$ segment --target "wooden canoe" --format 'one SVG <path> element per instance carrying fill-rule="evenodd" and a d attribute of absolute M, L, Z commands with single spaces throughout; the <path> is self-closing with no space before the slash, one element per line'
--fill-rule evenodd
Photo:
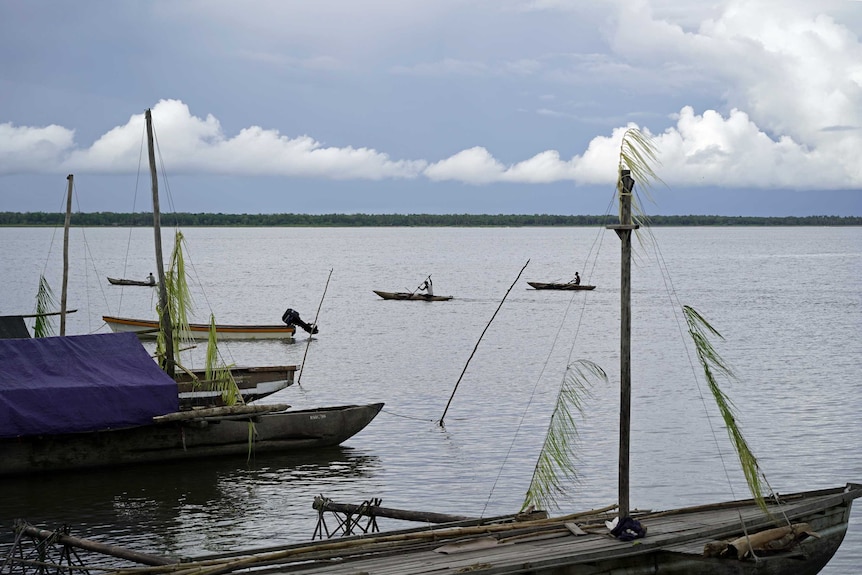
<path fill-rule="evenodd" d="M 207 409 L 207 417 L 193 417 L 185 414 L 179 422 L 164 418 L 148 425 L 88 432 L 0 438 L 0 476 L 32 473 L 181 460 L 232 455 L 244 462 L 249 452 L 249 422 L 255 422 L 251 448 L 255 453 L 272 452 L 285 452 L 339 445 L 366 427 L 382 409 L 384 403 L 349 405 L 267 413 L 213 417 Z"/>
<path fill-rule="evenodd" d="M 284 325 L 239 325 L 217 324 L 216 329 L 219 340 L 245 340 L 268 339 L 292 339 L 295 333 L 295 327 Z M 159 328 L 158 320 L 147 320 L 109 316 L 102 316 L 104 320 L 114 332 L 134 332 L 142 339 L 155 339 Z M 199 341 L 208 341 L 210 328 L 209 324 L 190 324 L 188 332 L 182 334 L 183 337 Z"/>
<path fill-rule="evenodd" d="M 766 514 L 750 499 L 655 512 L 637 512 L 634 517 L 649 529 L 646 537 L 632 542 L 611 537 L 603 524 L 616 516 L 613 512 L 587 512 L 556 518 L 509 517 L 468 520 L 412 529 L 359 535 L 321 542 L 303 543 L 270 549 L 270 554 L 257 556 L 235 554 L 228 558 L 202 556 L 184 566 L 199 565 L 214 569 L 244 560 L 246 569 L 264 565 L 269 573 L 300 575 L 346 575 L 360 573 L 396 573 L 404 575 L 428 575 L 451 573 L 574 575 L 688 574 L 717 575 L 814 575 L 822 570 L 838 548 L 846 532 L 853 500 L 862 496 L 862 485 L 850 484 L 841 487 L 776 496 L 781 505 L 769 500 Z M 766 549 L 754 558 L 711 557 L 704 553 L 708 545 L 723 542 L 725 546 L 740 536 L 753 536 L 787 523 L 806 525 L 816 536 L 807 537 L 785 549 Z"/>
<path fill-rule="evenodd" d="M 117 278 L 107 277 L 109 283 L 113 285 L 130 286 L 142 286 L 153 287 L 159 285 L 156 283 L 152 283 L 148 281 L 144 280 L 137 280 Z"/>
<path fill-rule="evenodd" d="M 596 286 L 592 285 L 578 284 L 568 282 L 566 283 L 554 283 L 532 282 L 527 281 L 528 285 L 538 290 L 567 290 L 571 291 L 578 290 L 593 290 Z"/>
<path fill-rule="evenodd" d="M 447 301 L 453 299 L 453 296 L 428 295 L 423 293 L 397 292 L 392 292 L 373 290 L 375 294 L 384 299 L 391 300 L 403 300 L 426 301 Z"/>

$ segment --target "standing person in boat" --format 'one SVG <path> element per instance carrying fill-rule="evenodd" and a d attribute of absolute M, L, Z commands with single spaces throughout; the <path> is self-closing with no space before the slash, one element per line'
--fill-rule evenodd
<path fill-rule="evenodd" d="M 148 276 L 147 281 L 149 285 L 155 285 L 155 279 L 152 273 L 152 271 Z"/>
<path fill-rule="evenodd" d="M 430 274 L 424 282 L 418 289 L 422 292 L 424 290 L 427 297 L 433 297 L 433 288 L 431 279 Z"/>
<path fill-rule="evenodd" d="M 576 272 L 574 277 L 572 281 L 575 285 L 580 285 L 580 277 L 578 272 Z"/>

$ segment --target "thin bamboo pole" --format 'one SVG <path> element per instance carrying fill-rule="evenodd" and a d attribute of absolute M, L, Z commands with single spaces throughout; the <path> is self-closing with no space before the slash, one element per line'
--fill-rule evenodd
<path fill-rule="evenodd" d="M 470 362 L 475 354 L 482 339 L 514 286 L 520 278 L 523 272 L 531 260 L 528 259 L 509 288 L 504 295 L 500 303 L 492 316 L 480 335 L 457 381 L 448 401 L 443 414 L 438 422 L 439 427 L 444 427 L 444 419 L 454 396 Z"/>
<path fill-rule="evenodd" d="M 65 336 L 66 322 L 66 315 L 68 284 L 69 254 L 69 234 L 71 217 L 73 184 L 74 176 L 71 174 L 67 175 L 68 185 L 66 203 L 66 209 L 64 225 L 63 262 L 63 268 L 60 313 L 60 336 Z"/>
<path fill-rule="evenodd" d="M 314 332 L 322 305 L 324 299 L 329 285 L 333 270 L 331 267 L 323 293 L 313 321 L 311 325 L 312 329 L 312 332 Z M 309 334 L 309 335 L 306 347 L 303 356 L 302 362 L 300 366 L 299 374 L 297 376 L 297 385 L 301 385 L 301 378 L 305 363 L 305 361 L 313 334 Z"/>

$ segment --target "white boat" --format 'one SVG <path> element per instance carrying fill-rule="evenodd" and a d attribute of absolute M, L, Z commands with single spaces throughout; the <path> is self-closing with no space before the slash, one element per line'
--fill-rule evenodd
<path fill-rule="evenodd" d="M 246 325 L 216 324 L 216 333 L 219 340 L 292 340 L 297 329 L 292 325 L 278 324 L 266 325 Z M 118 317 L 105 315 L 101 318 L 115 333 L 126 332 L 134 332 L 142 339 L 156 339 L 159 329 L 159 320 L 152 320 Z M 209 339 L 210 326 L 206 324 L 189 324 L 189 330 L 180 330 L 181 337 L 191 340 L 204 341 Z"/>

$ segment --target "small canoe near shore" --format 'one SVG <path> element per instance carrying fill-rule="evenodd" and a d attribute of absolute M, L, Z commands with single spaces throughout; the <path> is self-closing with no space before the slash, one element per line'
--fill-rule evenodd
<path fill-rule="evenodd" d="M 577 284 L 569 282 L 563 283 L 554 283 L 532 282 L 527 281 L 528 285 L 538 290 L 567 290 L 571 291 L 578 290 L 593 290 L 596 286 L 593 285 Z"/>
<path fill-rule="evenodd" d="M 244 325 L 216 324 L 216 331 L 219 340 L 250 340 L 265 339 L 272 340 L 293 338 L 296 330 L 295 326 L 272 324 L 274 325 Z M 148 320 L 107 316 L 101 317 L 114 332 L 135 332 L 140 339 L 156 339 L 159 328 L 158 320 Z M 207 341 L 209 337 L 210 324 L 190 324 L 188 332 L 183 334 L 184 337 L 199 341 Z"/>
<path fill-rule="evenodd" d="M 384 299 L 391 300 L 404 300 L 427 301 L 445 301 L 452 300 L 453 296 L 430 295 L 423 293 L 397 292 L 387 292 L 385 291 L 373 290 L 375 294 Z"/>

